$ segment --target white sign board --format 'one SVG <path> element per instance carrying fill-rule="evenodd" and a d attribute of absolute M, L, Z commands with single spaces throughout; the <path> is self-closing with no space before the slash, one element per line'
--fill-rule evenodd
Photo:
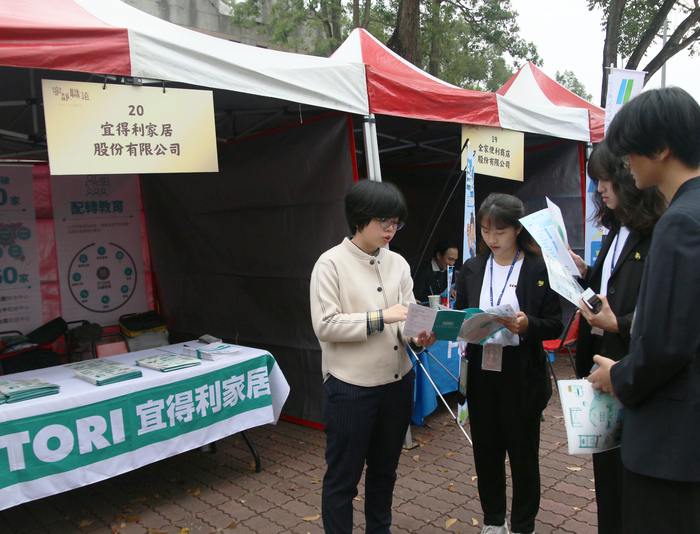
<path fill-rule="evenodd" d="M 213 96 L 211 91 L 151 87 L 50 80 L 42 80 L 43 97 L 50 167 L 52 175 L 156 173 L 218 172 L 218 165 L 214 117 Z"/>
<path fill-rule="evenodd" d="M 469 139 L 474 152 L 474 164 L 476 173 L 520 181 L 524 181 L 524 133 L 497 127 L 472 125 L 462 125 L 462 139 Z M 462 153 L 462 166 L 466 168 L 466 153 Z"/>

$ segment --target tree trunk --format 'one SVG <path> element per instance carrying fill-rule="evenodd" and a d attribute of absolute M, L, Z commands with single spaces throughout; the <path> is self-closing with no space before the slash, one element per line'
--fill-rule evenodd
<path fill-rule="evenodd" d="M 697 30 L 685 39 L 683 37 L 692 27 L 700 21 L 700 8 L 695 8 L 679 25 L 670 37 L 665 45 L 662 49 L 649 63 L 644 69 L 647 73 L 645 77 L 645 83 L 661 68 L 666 61 L 689 46 L 700 38 L 700 30 Z"/>
<path fill-rule="evenodd" d="M 420 14 L 419 10 L 420 4 L 419 0 L 400 0 L 397 15 L 397 23 L 393 34 L 387 43 L 388 47 L 408 61 L 415 64 L 417 60 L 418 42 L 418 37 L 420 26 Z"/>
<path fill-rule="evenodd" d="M 620 34 L 620 27 L 622 15 L 627 0 L 611 0 L 610 2 L 608 19 L 606 27 L 606 35 L 604 47 L 603 68 L 603 77 L 601 93 L 601 106 L 605 108 L 607 96 L 608 74 L 608 68 L 612 65 L 617 66 L 617 56 Z"/>
<path fill-rule="evenodd" d="M 364 15 L 361 27 L 366 29 L 369 25 L 371 14 L 371 0 L 365 0 L 364 9 Z"/>
<path fill-rule="evenodd" d="M 439 63 L 441 55 L 440 44 L 440 38 L 438 33 L 440 26 L 440 12 L 442 0 L 433 0 L 432 3 L 430 41 L 429 60 L 428 72 L 435 77 L 439 77 Z"/>
<path fill-rule="evenodd" d="M 650 45 L 657 36 L 668 14 L 678 0 L 665 0 L 650 23 L 649 26 L 642 36 L 634 51 L 630 57 L 625 68 L 636 70 L 642 58 Z"/>
<path fill-rule="evenodd" d="M 330 47 L 330 55 L 340 46 L 341 42 L 342 30 L 341 31 L 342 5 L 341 0 L 329 0 L 329 15 L 331 35 Z"/>

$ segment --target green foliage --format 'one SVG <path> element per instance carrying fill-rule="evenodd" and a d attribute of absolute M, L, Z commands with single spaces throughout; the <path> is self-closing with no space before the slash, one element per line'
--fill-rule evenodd
<path fill-rule="evenodd" d="M 578 80 L 573 71 L 566 70 L 562 73 L 557 71 L 555 79 L 560 84 L 575 94 L 590 102 L 592 99 L 592 95 L 587 92 L 583 83 Z"/>
<path fill-rule="evenodd" d="M 267 16 L 264 16 L 265 0 L 243 0 L 239 2 L 232 0 L 225 0 L 232 8 L 232 23 L 243 28 L 256 28 L 259 33 L 266 33 L 270 43 L 277 45 L 286 50 L 309 53 L 321 56 L 329 56 L 347 35 L 337 35 L 333 32 L 334 27 L 348 24 L 346 15 L 339 0 L 275 0 L 268 8 Z"/>
<path fill-rule="evenodd" d="M 473 0 L 469 0 L 469 6 L 461 5 L 451 1 L 432 2 L 423 18 L 420 45 L 419 57 L 423 58 L 419 66 L 446 81 L 467 89 L 495 91 L 508 80 L 515 70 L 508 65 L 503 52 L 509 52 L 512 57 L 540 62 L 534 45 L 526 43 L 513 34 L 514 18 L 509 19 L 511 26 L 510 33 L 494 19 L 487 24 L 488 17 L 495 16 L 492 5 L 489 11 L 471 12 L 465 17 L 463 9 L 467 7 L 477 7 Z M 430 58 L 437 59 L 437 70 L 430 65 Z M 501 12 L 501 25 L 506 24 L 506 18 Z M 430 54 L 437 47 L 438 54 Z M 481 7 L 488 7 L 486 2 Z"/>
<path fill-rule="evenodd" d="M 620 27 L 620 39 L 617 52 L 628 59 L 636 50 L 645 32 L 662 5 L 662 0 L 626 0 Z M 670 14 L 677 14 L 676 20 L 682 20 L 693 11 L 698 10 L 697 2 L 685 2 L 676 0 Z M 605 29 L 610 10 L 610 0 L 588 0 L 588 6 L 590 11 L 597 7 L 602 8 L 604 15 L 601 24 Z M 662 39 L 661 31 L 659 31 L 652 43 L 661 43 Z M 696 24 L 693 29 L 697 31 L 700 27 Z M 675 29 L 669 27 L 669 35 Z M 690 52 L 693 53 L 693 45 L 690 45 Z"/>
<path fill-rule="evenodd" d="M 419 37 L 418 66 L 444 80 L 464 88 L 495 91 L 514 73 L 515 62 L 526 60 L 541 64 L 536 48 L 519 37 L 515 11 L 508 0 L 421 0 L 421 24 Z M 324 56 L 330 55 L 352 30 L 353 1 L 327 0 L 276 0 L 269 6 L 267 16 L 263 18 L 264 0 L 225 0 L 233 9 L 232 22 L 236 25 L 267 33 L 270 42 L 288 50 L 301 51 Z M 371 2 L 370 17 L 366 29 L 385 44 L 393 34 L 398 7 L 401 0 L 360 0 L 359 9 L 363 13 L 366 2 Z"/>

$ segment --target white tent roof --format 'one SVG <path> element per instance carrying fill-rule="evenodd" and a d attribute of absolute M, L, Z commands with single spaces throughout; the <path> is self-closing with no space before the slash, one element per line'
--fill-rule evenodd
<path fill-rule="evenodd" d="M 0 5 L 0 65 L 120 75 L 179 82 L 264 96 L 358 114 L 368 114 L 368 105 L 364 67 L 361 63 L 268 50 L 228 41 L 187 29 L 149 15 L 117 0 L 1 0 Z"/>

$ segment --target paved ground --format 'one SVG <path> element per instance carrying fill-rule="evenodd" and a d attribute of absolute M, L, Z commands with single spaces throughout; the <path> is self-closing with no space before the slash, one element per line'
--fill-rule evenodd
<path fill-rule="evenodd" d="M 321 483 L 325 468 L 323 456 L 325 441 L 323 432 L 283 421 L 276 425 L 269 425 L 248 431 L 261 456 L 263 471 L 255 474 L 250 453 L 240 436 L 233 436 L 218 443 L 216 454 L 192 451 L 107 481 L 16 507 L 0 512 L 0 532 L 24 534 L 112 533 L 135 534 L 206 534 L 219 532 L 239 534 L 322 533 L 322 522 L 320 517 Z M 481 533 L 482 517 L 476 489 L 476 476 L 471 449 L 445 409 L 441 407 L 427 418 L 423 427 L 412 426 L 412 439 L 418 446 L 404 452 L 400 462 L 394 502 L 394 534 Z M 555 391 L 542 424 L 541 456 L 542 502 L 536 525 L 537 534 L 584 534 L 597 532 L 592 467 L 589 457 L 569 456 L 560 405 Z M 558 378 L 570 378 L 573 373 L 567 359 L 563 358 L 554 363 Z M 356 532 L 364 532 L 362 487 L 356 502 Z"/>

